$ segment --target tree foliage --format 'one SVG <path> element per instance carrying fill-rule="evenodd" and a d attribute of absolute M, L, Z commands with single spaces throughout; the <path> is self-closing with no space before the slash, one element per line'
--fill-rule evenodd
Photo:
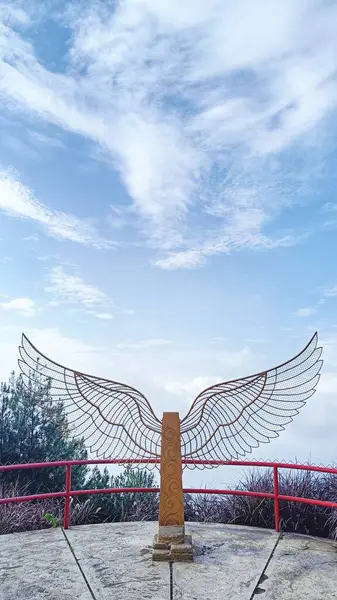
<path fill-rule="evenodd" d="M 82 439 L 72 439 L 70 433 L 62 401 L 55 403 L 52 399 L 50 393 L 51 382 L 36 375 L 27 388 L 21 378 L 12 373 L 8 383 L 1 384 L 0 393 L 0 464 L 16 464 L 32 462 L 48 462 L 57 460 L 78 459 L 87 459 L 87 453 Z M 65 467 L 54 467 L 50 468 L 19 470 L 1 474 L 1 481 L 12 482 L 17 480 L 23 485 L 28 485 L 29 493 L 60 491 L 64 489 L 65 475 Z M 88 470 L 86 465 L 72 468 L 72 488 L 81 488 L 84 484 Z"/>
<path fill-rule="evenodd" d="M 115 521 L 140 520 L 153 520 L 157 518 L 158 506 L 158 494 L 154 493 L 126 492 L 120 493 L 104 494 L 92 497 L 96 508 L 95 512 L 97 520 L 106 522 Z M 144 470 L 134 469 L 129 464 L 122 473 L 116 476 L 110 475 L 107 467 L 101 472 L 96 466 L 93 470 L 91 475 L 88 479 L 85 488 L 90 489 L 125 488 L 153 488 L 157 487 L 154 473 Z"/>

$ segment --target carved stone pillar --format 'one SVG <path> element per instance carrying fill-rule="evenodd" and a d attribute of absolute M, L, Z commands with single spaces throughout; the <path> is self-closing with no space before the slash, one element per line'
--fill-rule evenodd
<path fill-rule="evenodd" d="M 153 560 L 192 560 L 192 546 L 190 536 L 185 536 L 183 490 L 182 481 L 181 445 L 180 438 L 180 425 L 179 412 L 164 412 L 162 422 L 161 457 L 160 488 L 159 523 L 158 533 L 155 537 L 153 556 Z"/>
<path fill-rule="evenodd" d="M 184 511 L 182 481 L 181 448 L 180 443 L 180 424 L 179 413 L 171 412 L 164 412 L 163 416 L 162 425 L 161 458 L 160 489 L 159 522 L 158 538 L 163 541 L 166 540 L 170 541 L 175 540 L 179 543 L 184 542 Z"/>

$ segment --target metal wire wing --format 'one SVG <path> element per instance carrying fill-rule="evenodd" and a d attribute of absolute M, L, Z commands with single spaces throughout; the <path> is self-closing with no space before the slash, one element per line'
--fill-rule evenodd
<path fill-rule="evenodd" d="M 194 401 L 188 413 L 181 421 L 181 446 L 183 458 L 223 460 L 234 460 L 244 456 L 263 442 L 269 442 L 271 438 L 277 437 L 286 424 L 290 422 L 309 397 L 313 395 L 320 377 L 322 348 L 317 347 L 318 337 L 316 332 L 303 351 L 289 361 L 275 368 L 244 378 L 217 384 L 201 392 Z"/>
<path fill-rule="evenodd" d="M 137 390 L 125 384 L 93 376 L 66 368 L 47 358 L 35 348 L 25 335 L 22 335 L 19 364 L 24 382 L 28 385 L 29 381 L 36 382 L 36 377 L 51 379 L 51 398 L 56 401 L 61 400 L 64 405 L 70 430 L 74 437 L 82 437 L 91 453 L 100 458 L 160 458 L 161 423 L 155 415 L 147 399 Z"/>

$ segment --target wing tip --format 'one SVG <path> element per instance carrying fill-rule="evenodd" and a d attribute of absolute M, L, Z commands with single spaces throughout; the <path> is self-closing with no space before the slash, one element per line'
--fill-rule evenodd
<path fill-rule="evenodd" d="M 24 344 L 26 341 L 29 345 L 30 343 L 30 342 L 27 336 L 24 332 L 22 332 L 21 337 L 21 346 L 24 346 Z"/>
<path fill-rule="evenodd" d="M 314 340 L 317 346 L 319 337 L 318 335 L 318 331 L 316 330 L 313 335 L 312 337 L 312 341 Z"/>
<path fill-rule="evenodd" d="M 313 343 L 316 349 L 318 342 L 318 331 L 315 331 L 311 337 L 309 341 L 306 345 L 302 352 L 303 352 L 309 347 L 310 347 Z"/>
<path fill-rule="evenodd" d="M 27 352 L 26 347 L 27 345 L 31 347 L 32 347 L 32 345 L 30 341 L 24 332 L 22 332 L 21 337 L 20 343 L 18 347 L 19 353 L 22 359 L 23 357 L 23 353 L 26 352 Z"/>

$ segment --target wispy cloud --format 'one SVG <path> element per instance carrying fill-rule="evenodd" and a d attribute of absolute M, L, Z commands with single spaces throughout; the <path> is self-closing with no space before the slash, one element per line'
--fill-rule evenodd
<path fill-rule="evenodd" d="M 49 208 L 37 200 L 32 191 L 18 180 L 14 173 L 3 168 L 2 169 L 0 164 L 0 210 L 9 216 L 29 220 L 41 226 L 47 234 L 60 240 L 68 240 L 100 249 L 110 247 L 111 243 L 101 238 L 94 228 L 83 220 L 78 218 L 71 214 Z"/>
<path fill-rule="evenodd" d="M 337 285 L 333 285 L 333 286 L 328 287 L 324 289 L 324 293 L 323 291 L 325 297 L 336 297 L 337 295 Z"/>
<path fill-rule="evenodd" d="M 104 312 L 99 312 L 90 310 L 90 311 L 87 312 L 95 317 L 100 320 L 107 321 L 114 319 L 114 315 L 110 313 Z"/>
<path fill-rule="evenodd" d="M 39 241 L 39 236 L 36 234 L 32 234 L 34 235 L 27 236 L 23 238 L 23 241 L 27 242 L 31 242 L 35 243 Z"/>
<path fill-rule="evenodd" d="M 53 304 L 80 304 L 87 308 L 98 306 L 111 303 L 106 294 L 98 288 L 85 282 L 79 275 L 67 273 L 62 266 L 58 266 L 51 269 L 48 276 L 49 284 L 45 287 L 45 291 L 53 295 Z"/>
<path fill-rule="evenodd" d="M 92 0 L 79 8 L 72 6 L 62 18 L 71 34 L 69 38 L 68 69 L 65 73 L 50 72 L 37 60 L 32 42 L 24 39 L 24 13 L 6 15 L 6 6 L 2 12 L 0 71 L 0 100 L 12 109 L 24 111 L 96 142 L 120 174 L 130 196 L 140 231 L 149 245 L 161 253 L 154 263 L 163 268 L 194 267 L 203 263 L 207 257 L 240 249 L 267 249 L 296 243 L 303 232 L 279 232 L 270 230 L 283 208 L 293 203 L 299 190 L 306 186 L 319 169 L 310 168 L 319 163 L 320 143 L 319 132 L 314 135 L 315 143 L 306 144 L 310 134 L 335 110 L 337 101 L 335 27 L 337 8 L 333 3 L 285 0 L 281 5 L 277 0 L 261 1 L 240 0 L 234 4 L 216 0 L 206 3 L 200 0 L 161 2 L 154 0 L 130 0 L 114 5 Z M 285 153 L 291 148 L 304 166 L 301 171 L 296 160 L 289 162 Z"/>
<path fill-rule="evenodd" d="M 198 376 L 191 380 L 183 382 L 175 381 L 166 384 L 164 389 L 169 393 L 176 395 L 185 396 L 187 402 L 191 402 L 191 399 L 205 389 L 222 381 L 221 377 Z"/>
<path fill-rule="evenodd" d="M 66 147 L 64 143 L 58 137 L 54 136 L 52 137 L 38 131 L 31 130 L 28 134 L 29 135 L 29 139 L 32 144 L 37 147 L 42 147 L 40 146 L 46 147 L 63 149 Z"/>
<path fill-rule="evenodd" d="M 301 318 L 305 318 L 311 316 L 317 312 L 317 310 L 313 307 L 303 307 L 305 308 L 300 308 L 295 311 L 294 315 Z"/>
<path fill-rule="evenodd" d="M 25 317 L 31 317 L 35 315 L 37 310 L 35 303 L 33 300 L 27 297 L 19 297 L 9 300 L 0 302 L 0 309 L 5 310 L 3 311 L 13 312 Z"/>
<path fill-rule="evenodd" d="M 134 310 L 118 306 L 114 302 L 107 294 L 98 287 L 86 282 L 76 271 L 68 272 L 62 264 L 51 268 L 48 272 L 48 283 L 44 289 L 52 298 L 48 306 L 56 306 L 69 305 L 75 310 L 82 310 L 88 315 L 102 321 L 111 321 L 117 316 L 127 316 L 136 314 Z"/>
<path fill-rule="evenodd" d="M 224 253 L 227 254 L 235 250 L 249 248 L 250 250 L 265 249 L 270 249 L 280 247 L 291 247 L 303 238 L 303 236 L 288 236 L 272 239 L 265 236 L 261 233 L 257 231 L 253 233 L 253 228 L 247 217 L 243 227 L 234 226 L 226 235 L 215 237 L 205 243 L 201 243 L 199 247 L 192 249 L 175 252 L 170 252 L 163 258 L 152 261 L 155 265 L 167 270 L 173 270 L 179 268 L 193 268 L 203 265 L 208 257 Z"/>

